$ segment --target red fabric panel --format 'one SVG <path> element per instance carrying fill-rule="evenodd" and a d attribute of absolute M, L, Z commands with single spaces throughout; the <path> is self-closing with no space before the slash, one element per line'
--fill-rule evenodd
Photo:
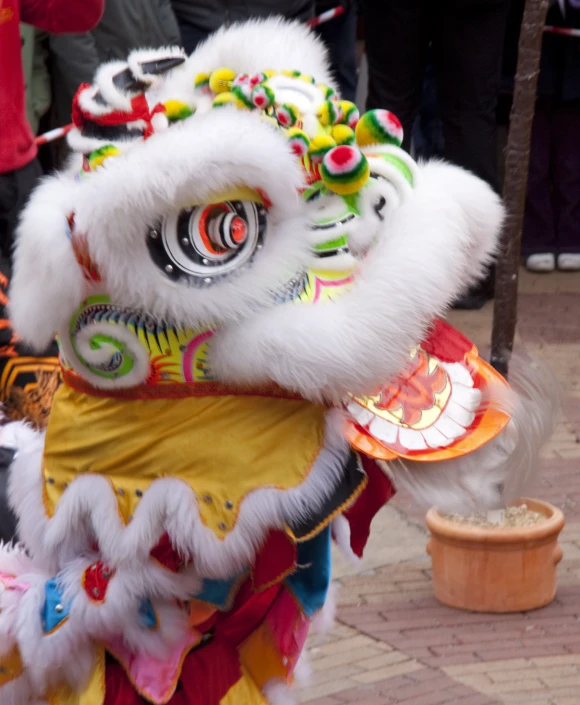
<path fill-rule="evenodd" d="M 21 0 L 20 13 L 22 21 L 44 30 L 55 34 L 64 33 L 79 33 L 91 31 L 99 22 L 104 11 L 105 0 L 77 0 L 73 2 L 69 0 Z"/>
<path fill-rule="evenodd" d="M 241 675 L 237 650 L 226 642 L 215 640 L 199 649 L 190 652 L 185 659 L 180 680 L 175 693 L 169 701 L 167 705 L 217 705 L 235 683 L 240 679 Z M 120 664 L 112 659 L 108 659 L 106 667 L 106 692 L 104 705 L 143 705 L 146 701 L 137 693 Z"/>
<path fill-rule="evenodd" d="M 258 591 L 276 582 L 296 567 L 296 545 L 284 531 L 270 531 L 265 544 L 256 557 L 252 571 L 254 588 Z"/>
<path fill-rule="evenodd" d="M 375 514 L 395 495 L 396 490 L 387 475 L 381 470 L 376 461 L 360 453 L 363 467 L 368 477 L 368 484 L 357 500 L 344 514 L 350 525 L 351 535 L 350 539 L 352 551 L 361 558 L 370 533 L 370 527 Z"/>
<path fill-rule="evenodd" d="M 423 350 L 444 362 L 458 362 L 463 360 L 466 353 L 470 352 L 474 348 L 474 344 L 466 337 L 449 324 L 440 319 L 434 319 L 431 331 L 425 340 L 420 344 Z"/>
<path fill-rule="evenodd" d="M 172 572 L 176 572 L 183 567 L 184 562 L 176 551 L 172 547 L 168 534 L 166 532 L 161 538 L 158 544 L 151 551 L 150 555 L 166 568 Z"/>

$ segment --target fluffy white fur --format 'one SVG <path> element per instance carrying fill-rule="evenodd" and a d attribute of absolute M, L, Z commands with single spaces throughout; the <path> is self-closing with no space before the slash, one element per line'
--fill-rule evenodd
<path fill-rule="evenodd" d="M 165 585 L 172 594 L 180 594 L 189 577 L 177 578 L 168 583 L 163 581 L 155 562 L 149 560 L 149 554 L 164 533 L 168 533 L 174 547 L 184 556 L 192 557 L 198 576 L 229 579 L 250 565 L 269 528 L 282 528 L 292 519 L 311 516 L 336 487 L 348 450 L 343 435 L 341 414 L 335 411 L 328 414 L 325 444 L 307 478 L 296 488 L 286 491 L 266 487 L 255 491 L 242 503 L 235 527 L 222 542 L 200 520 L 195 495 L 182 481 L 171 478 L 157 480 L 144 494 L 130 524 L 125 526 L 119 516 L 116 497 L 109 482 L 103 477 L 88 474 L 77 478 L 64 493 L 52 519 L 46 518 L 42 497 L 42 436 L 20 426 L 20 441 L 24 446 L 14 461 L 9 484 L 10 501 L 20 519 L 19 530 L 22 539 L 32 553 L 36 562 L 53 575 L 78 556 L 88 551 L 95 540 L 99 543 L 102 559 L 114 568 L 139 569 L 135 577 L 149 590 L 159 591 Z"/>
<path fill-rule="evenodd" d="M 66 215 L 74 210 L 76 232 L 86 236 L 91 256 L 102 272 L 106 289 L 116 303 L 143 310 L 158 318 L 194 327 L 203 322 L 241 318 L 266 301 L 269 293 L 281 287 L 294 273 L 308 254 L 308 229 L 302 204 L 296 191 L 300 183 L 300 173 L 284 137 L 254 116 L 225 108 L 216 115 L 192 118 L 143 144 L 140 149 L 106 161 L 102 170 L 77 184 L 65 176 L 50 178 L 33 196 L 19 229 L 15 274 L 11 291 L 14 301 L 11 311 L 16 330 L 30 344 L 43 348 L 57 329 L 64 325 L 87 291 L 66 234 Z M 249 271 L 205 289 L 176 286 L 152 263 L 146 247 L 147 231 L 176 208 L 207 203 L 221 193 L 241 185 L 263 189 L 274 203 L 269 213 L 266 242 Z M 46 311 L 46 299 L 51 301 L 49 316 Z"/>
<path fill-rule="evenodd" d="M 84 279 L 67 236 L 67 216 L 74 211 L 81 184 L 64 174 L 46 179 L 35 191 L 28 206 L 24 211 L 18 230 L 14 262 L 14 272 L 10 287 L 10 314 L 15 327 L 23 339 L 40 349 L 45 348 L 59 328 L 66 326 L 70 315 L 81 301 L 85 293 Z"/>
<path fill-rule="evenodd" d="M 131 52 L 127 60 L 128 65 L 135 78 L 151 86 L 152 89 L 160 88 L 166 79 L 166 74 L 158 74 L 144 73 L 140 64 L 172 58 L 186 58 L 186 54 L 180 47 L 174 46 L 167 47 L 138 49 Z"/>
<path fill-rule="evenodd" d="M 296 693 L 285 683 L 277 679 L 273 679 L 266 683 L 263 689 L 263 693 L 269 705 L 298 705 L 298 699 Z"/>
<path fill-rule="evenodd" d="M 503 217 L 503 209 L 499 198 L 481 180 L 451 165 L 436 163 L 421 167 L 420 183 L 405 203 L 384 220 L 383 226 L 386 236 L 373 249 L 371 256 L 361 264 L 359 277 L 352 290 L 331 304 L 303 307 L 290 305 L 260 314 L 238 326 L 232 326 L 216 335 L 211 343 L 212 363 L 221 379 L 256 383 L 273 380 L 285 387 L 297 390 L 308 399 L 340 401 L 345 395 L 370 392 L 402 369 L 408 351 L 422 338 L 433 317 L 442 314 L 457 295 L 477 279 L 494 254 Z"/>
<path fill-rule="evenodd" d="M 351 547 L 351 538 L 350 525 L 347 519 L 343 515 L 339 515 L 332 523 L 332 535 L 334 540 L 344 556 L 354 564 L 358 564 L 360 561 L 359 557 L 355 554 Z"/>
<path fill-rule="evenodd" d="M 222 28 L 212 35 L 196 49 L 183 68 L 176 69 L 163 87 L 162 94 L 164 98 L 180 99 L 190 103 L 192 99 L 192 87 L 198 73 L 209 73 L 221 67 L 228 67 L 239 73 L 254 73 L 270 69 L 276 70 L 293 69 L 314 77 L 319 82 L 335 87 L 335 83 L 330 72 L 327 51 L 322 41 L 302 23 L 288 21 L 281 18 L 251 20 L 245 23 Z M 203 100 L 203 96 L 198 93 L 195 101 Z"/>
<path fill-rule="evenodd" d="M 540 450 L 551 434 L 559 408 L 558 384 L 550 371 L 545 365 L 527 358 L 515 357 L 512 361 L 510 372 L 511 390 L 499 385 L 490 390 L 484 403 L 505 411 L 511 418 L 509 425 L 496 439 L 469 455 L 447 461 L 432 463 L 426 469 L 424 464 L 407 461 L 388 462 L 388 470 L 396 485 L 406 488 L 426 507 L 434 506 L 443 511 L 466 514 L 502 507 L 525 494 L 529 490 L 540 463 Z"/>

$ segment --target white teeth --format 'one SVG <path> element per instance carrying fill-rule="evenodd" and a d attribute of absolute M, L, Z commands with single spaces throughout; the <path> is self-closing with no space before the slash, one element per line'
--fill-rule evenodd
<path fill-rule="evenodd" d="M 369 431 L 380 441 L 387 443 L 396 443 L 398 432 L 398 427 L 379 417 L 374 417 L 369 426 Z"/>
<path fill-rule="evenodd" d="M 453 396 L 452 397 L 445 408 L 445 414 L 451 419 L 459 424 L 464 428 L 468 428 L 473 422 L 475 417 L 475 413 L 467 410 L 455 402 Z"/>
<path fill-rule="evenodd" d="M 360 425 L 365 426 L 373 420 L 374 414 L 370 411 L 354 401 L 350 401 L 347 405 L 347 410 L 351 415 Z"/>
<path fill-rule="evenodd" d="M 474 382 L 469 372 L 461 363 L 440 363 L 448 373 L 452 381 L 457 382 L 467 387 L 474 387 Z"/>
<path fill-rule="evenodd" d="M 469 411 L 477 411 L 481 403 L 482 394 L 480 390 L 475 388 L 468 388 L 460 384 L 453 384 L 452 397 L 453 401 L 464 408 Z"/>
<path fill-rule="evenodd" d="M 444 414 L 435 422 L 434 426 L 448 438 L 454 440 L 465 434 L 465 428 L 460 425 Z"/>
<path fill-rule="evenodd" d="M 441 433 L 438 429 L 432 426 L 422 431 L 422 434 L 429 447 L 436 449 L 444 447 L 450 445 L 452 439 L 448 438 Z"/>
<path fill-rule="evenodd" d="M 427 445 L 421 433 L 416 430 L 408 428 L 401 428 L 399 432 L 399 443 L 405 448 L 409 450 L 426 450 Z"/>

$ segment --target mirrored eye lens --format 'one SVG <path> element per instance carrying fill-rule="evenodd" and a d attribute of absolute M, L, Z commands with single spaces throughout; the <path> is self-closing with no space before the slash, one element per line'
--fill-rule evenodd
<path fill-rule="evenodd" d="M 242 245 L 246 240 L 248 236 L 248 225 L 246 221 L 238 215 L 230 212 L 231 213 L 223 213 L 209 221 L 208 228 L 210 241 L 217 247 L 223 249 L 235 249 Z"/>
<path fill-rule="evenodd" d="M 211 282 L 213 277 L 226 275 L 249 261 L 261 245 L 265 237 L 267 212 L 261 204 L 250 201 L 226 201 L 213 204 L 185 209 L 166 218 L 159 227 L 151 229 L 147 244 L 152 259 L 168 278 L 175 280 L 185 277 L 194 283 L 197 278 L 207 285 L 209 276 Z"/>

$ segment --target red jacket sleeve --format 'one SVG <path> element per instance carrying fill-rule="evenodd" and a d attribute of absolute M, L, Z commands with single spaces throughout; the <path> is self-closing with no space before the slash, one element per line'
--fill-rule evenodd
<path fill-rule="evenodd" d="M 78 33 L 90 31 L 98 24 L 103 14 L 105 0 L 20 0 L 20 15 L 22 21 L 44 30 L 55 34 L 68 33 Z"/>

